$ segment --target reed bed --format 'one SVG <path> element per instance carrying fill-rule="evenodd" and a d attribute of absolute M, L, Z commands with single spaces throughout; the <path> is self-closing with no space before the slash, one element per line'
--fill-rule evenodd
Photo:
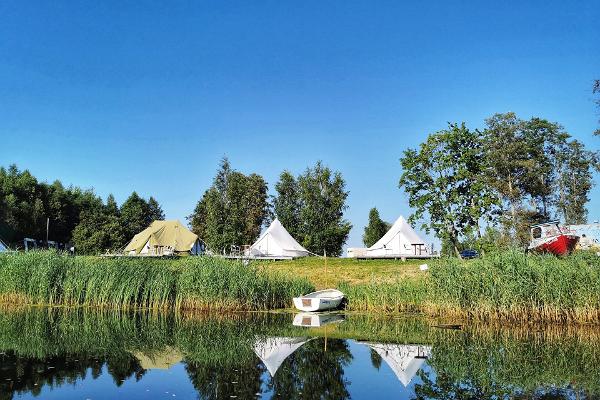
<path fill-rule="evenodd" d="M 538 322 L 569 323 L 600 323 L 600 257 L 592 253 L 580 252 L 562 259 L 549 255 L 534 255 L 516 251 L 508 251 L 488 255 L 480 259 L 464 261 L 451 257 L 430 262 L 429 272 L 423 273 L 420 278 L 407 278 L 388 283 L 376 282 L 356 285 L 340 284 L 341 289 L 348 295 L 348 310 L 375 312 L 419 312 L 438 317 L 488 321 L 497 320 L 521 323 Z"/>
<path fill-rule="evenodd" d="M 466 262 L 450 258 L 440 260 L 432 265 L 428 282 L 427 302 L 422 306 L 430 312 L 482 320 L 504 320 L 518 322 L 544 321 L 561 323 L 578 322 L 600 322 L 600 258 L 593 253 L 579 252 L 569 257 L 559 258 L 549 255 L 528 255 L 518 251 L 510 251 L 488 255 L 483 258 Z"/>
<path fill-rule="evenodd" d="M 54 252 L 35 252 L 0 254 L 0 303 L 63 306 L 86 306 L 99 307 L 164 309 L 231 310 L 263 310 L 289 306 L 292 297 L 314 289 L 307 280 L 266 273 L 250 266 L 245 266 L 238 262 L 206 257 L 191 257 L 176 259 L 71 257 Z"/>

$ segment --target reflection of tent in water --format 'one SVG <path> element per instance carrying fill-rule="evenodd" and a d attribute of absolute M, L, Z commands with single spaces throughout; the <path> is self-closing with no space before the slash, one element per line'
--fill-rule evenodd
<path fill-rule="evenodd" d="M 408 386 L 410 382 L 421 367 L 425 360 L 431 354 L 431 347 L 427 346 L 417 345 L 381 344 L 379 343 L 363 343 L 379 354 L 392 370 L 404 386 Z"/>
<path fill-rule="evenodd" d="M 202 253 L 202 244 L 197 236 L 176 220 L 162 221 L 153 221 L 149 227 L 134 236 L 134 237 L 124 250 L 125 254 L 135 256 L 187 255 L 188 254 L 196 255 Z"/>
<path fill-rule="evenodd" d="M 259 258 L 289 259 L 308 256 L 310 253 L 294 239 L 277 218 L 275 219 L 268 228 L 252 246 L 245 252 L 247 256 Z"/>
<path fill-rule="evenodd" d="M 300 337 L 293 338 L 291 337 L 266 337 L 268 338 L 258 339 L 254 346 L 254 351 L 266 367 L 273 378 L 278 369 L 288 356 L 289 356 L 300 347 L 312 339 Z"/>
<path fill-rule="evenodd" d="M 182 360 L 183 356 L 177 349 L 167 346 L 164 350 L 157 352 L 150 353 L 134 352 L 133 354 L 139 361 L 141 367 L 147 370 L 156 369 L 168 369 Z"/>

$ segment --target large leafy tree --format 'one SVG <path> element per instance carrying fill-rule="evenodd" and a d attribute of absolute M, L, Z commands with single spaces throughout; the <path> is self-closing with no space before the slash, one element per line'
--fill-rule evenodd
<path fill-rule="evenodd" d="M 300 237 L 302 228 L 300 220 L 301 199 L 300 199 L 298 183 L 293 175 L 288 171 L 283 171 L 280 175 L 279 180 L 275 186 L 277 194 L 273 199 L 273 206 L 275 215 L 292 236 L 296 238 Z"/>
<path fill-rule="evenodd" d="M 305 172 L 295 179 L 287 172 L 282 173 L 280 180 L 276 185 L 277 195 L 274 199 L 275 209 L 275 214 L 295 238 L 306 248 L 313 253 L 320 254 L 326 253 L 332 256 L 339 256 L 342 252 L 342 248 L 348 236 L 352 226 L 344 217 L 344 212 L 347 208 L 346 200 L 349 193 L 345 188 L 345 182 L 341 173 L 332 171 L 319 161 L 311 168 L 307 168 Z"/>
<path fill-rule="evenodd" d="M 165 214 L 157 200 L 154 197 L 150 196 L 149 200 L 148 198 L 148 203 L 149 217 L 152 221 L 157 220 L 164 220 L 165 218 Z"/>
<path fill-rule="evenodd" d="M 408 218 L 412 222 L 428 217 L 428 222 L 421 226 L 427 232 L 433 230 L 440 239 L 449 241 L 458 256 L 460 238 L 475 227 L 479 227 L 480 221 L 485 218 L 490 219 L 498 200 L 485 183 L 484 174 L 487 167 L 482 138 L 479 130 L 471 131 L 463 124 L 449 124 L 448 129 L 429 135 L 426 141 L 417 149 L 409 149 L 405 151 L 401 160 L 403 172 L 398 185 L 408 194 L 409 205 L 416 211 Z"/>
<path fill-rule="evenodd" d="M 586 150 L 583 144 L 577 140 L 573 140 L 562 144 L 560 151 L 556 155 L 557 177 L 555 186 L 557 194 L 556 204 L 558 213 L 566 223 L 575 224 L 582 224 L 587 222 L 587 210 L 586 205 L 589 201 L 589 195 L 593 185 L 593 169 L 598 163 L 597 156 L 593 152 Z"/>
<path fill-rule="evenodd" d="M 121 206 L 120 211 L 120 219 L 124 230 L 125 236 L 129 239 L 149 226 L 153 220 L 152 219 L 151 211 L 147 201 L 142 198 L 134 191 Z"/>
<path fill-rule="evenodd" d="M 205 192 L 188 219 L 191 229 L 202 238 L 211 250 L 217 252 L 228 251 L 232 245 L 240 245 L 249 244 L 256 240 L 263 226 L 268 222 L 269 212 L 268 195 L 267 197 L 268 188 L 264 178 L 256 174 L 245 175 L 232 169 L 228 160 L 224 158 L 221 163 L 211 187 Z"/>
<path fill-rule="evenodd" d="M 362 238 L 363 242 L 366 247 L 370 247 L 378 241 L 386 233 L 389 228 L 389 224 L 381 219 L 377 208 L 372 208 L 369 213 L 369 220 L 368 224 L 365 228 Z"/>

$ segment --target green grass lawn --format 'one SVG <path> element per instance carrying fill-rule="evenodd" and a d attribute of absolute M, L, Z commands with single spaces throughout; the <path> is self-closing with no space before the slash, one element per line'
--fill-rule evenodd
<path fill-rule="evenodd" d="M 293 260 L 279 261 L 255 261 L 255 265 L 267 271 L 277 272 L 292 277 L 305 277 L 318 289 L 322 289 L 337 286 L 339 282 L 345 282 L 352 285 L 370 283 L 390 283 L 406 278 L 416 278 L 425 276 L 425 273 L 419 270 L 419 265 L 428 262 L 428 260 L 409 260 L 405 261 L 397 260 L 359 260 L 348 258 L 327 258 L 327 273 L 324 259 L 319 257 L 307 257 Z"/>

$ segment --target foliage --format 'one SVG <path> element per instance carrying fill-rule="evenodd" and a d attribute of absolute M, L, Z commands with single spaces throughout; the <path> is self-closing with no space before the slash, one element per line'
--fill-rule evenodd
<path fill-rule="evenodd" d="M 410 217 L 413 222 L 427 215 L 429 222 L 423 228 L 434 230 L 443 243 L 443 249 L 453 248 L 456 254 L 461 242 L 482 242 L 481 225 L 501 228 L 500 243 L 515 247 L 524 247 L 529 241 L 529 225 L 560 217 L 565 223 L 585 223 L 587 219 L 587 205 L 593 184 L 593 169 L 600 166 L 599 155 L 586 149 L 584 145 L 571 137 L 559 124 L 535 117 L 522 121 L 513 112 L 492 115 L 487 121 L 484 132 L 470 131 L 463 125 L 450 124 L 449 129 L 430 135 L 418 150 L 406 150 L 401 160 L 403 168 L 400 184 L 409 195 L 409 204 L 417 211 Z"/>
<path fill-rule="evenodd" d="M 448 313 L 454 312 L 474 318 L 489 319 L 502 319 L 523 322 L 537 319 L 546 321 L 563 322 L 587 322 L 600 320 L 600 259 L 593 253 L 579 252 L 565 258 L 560 258 L 550 255 L 529 255 L 516 251 L 485 254 L 482 258 L 466 262 L 450 258 L 446 258 L 432 264 L 430 270 L 428 301 Z"/>
<path fill-rule="evenodd" d="M 275 208 L 275 214 L 290 232 L 305 248 L 314 253 L 321 254 L 325 252 L 331 256 L 339 256 L 342 252 L 342 246 L 346 241 L 352 226 L 348 221 L 343 218 L 344 211 L 347 209 L 346 200 L 349 193 L 345 189 L 345 182 L 340 172 L 333 172 L 319 161 L 311 168 L 307 168 L 305 172 L 295 179 L 286 170 L 282 173 L 276 187 L 278 193 L 274 200 Z M 290 229 L 286 224 L 290 223 Z"/>
<path fill-rule="evenodd" d="M 486 168 L 484 151 L 480 132 L 470 130 L 463 124 L 449 124 L 449 128 L 430 135 L 418 150 L 412 149 L 405 150 L 401 161 L 403 172 L 399 184 L 408 194 L 409 205 L 416 210 L 409 220 L 414 222 L 428 216 L 429 222 L 421 226 L 427 232 L 433 230 L 439 238 L 450 240 L 457 255 L 459 251 L 459 238 L 474 226 L 479 226 L 481 220 L 485 218 L 491 220 L 497 202 L 496 198 L 484 181 L 484 172 Z"/>
<path fill-rule="evenodd" d="M 486 120 L 487 127 L 484 132 L 484 140 L 488 162 L 493 168 L 488 169 L 487 182 L 494 190 L 502 201 L 503 211 L 501 220 L 504 232 L 511 240 L 512 245 L 524 246 L 529 240 L 529 225 L 547 221 L 555 217 L 560 217 L 567 223 L 585 223 L 587 215 L 586 206 L 593 182 L 592 169 L 597 162 L 595 155 L 576 140 L 570 140 L 570 136 L 559 124 L 538 118 L 532 118 L 526 121 L 520 119 L 513 113 L 497 114 Z"/>
<path fill-rule="evenodd" d="M 186 257 L 174 259 L 72 257 L 61 255 L 54 251 L 0 254 L 0 301 L 4 302 L 43 305 L 78 305 L 126 308 L 229 310 L 236 309 L 254 310 L 287 307 L 293 296 L 312 291 L 313 287 L 305 279 L 287 278 L 277 274 L 271 274 L 234 262 L 218 258 L 200 257 Z"/>
<path fill-rule="evenodd" d="M 588 212 L 586 206 L 589 201 L 589 195 L 593 186 L 593 174 L 592 169 L 598 162 L 597 156 L 593 153 L 585 149 L 584 145 L 576 139 L 562 145 L 559 152 L 556 156 L 557 162 L 557 177 L 556 181 L 557 193 L 556 206 L 559 213 L 565 222 L 571 224 L 583 224 L 587 222 L 587 216 Z"/>
<path fill-rule="evenodd" d="M 151 195 L 148 201 L 148 211 L 149 217 L 151 221 L 160 220 L 165 220 L 165 214 L 157 200 L 153 197 Z"/>
<path fill-rule="evenodd" d="M 150 208 L 148 202 L 140 196 L 134 191 L 121 206 L 120 211 L 120 218 L 123 225 L 124 233 L 127 238 L 130 239 L 136 234 L 147 228 L 153 221 Z"/>
<path fill-rule="evenodd" d="M 205 192 L 192 213 L 188 218 L 192 231 L 198 235 L 208 246 L 213 251 L 217 253 L 229 251 L 230 246 L 249 244 L 257 239 L 263 226 L 268 222 L 269 208 L 267 193 L 268 189 L 267 184 L 261 176 L 256 174 L 245 175 L 232 169 L 228 159 L 224 158 L 210 188 Z"/>
<path fill-rule="evenodd" d="M 278 195 L 273 197 L 273 206 L 275 215 L 293 238 L 300 239 L 302 232 L 302 224 L 300 218 L 300 210 L 302 206 L 298 184 L 294 176 L 288 171 L 283 171 L 280 175 L 279 180 L 276 184 L 275 189 Z"/>
<path fill-rule="evenodd" d="M 372 208 L 369 213 L 369 220 L 368 225 L 364 229 L 364 233 L 362 237 L 363 243 L 366 247 L 370 247 L 374 244 L 381 238 L 382 238 L 389 229 L 391 225 L 381 219 L 378 211 L 376 208 Z"/>
<path fill-rule="evenodd" d="M 20 171 L 14 164 L 7 169 L 0 167 L 0 234 L 7 242 L 20 243 L 24 237 L 46 240 L 46 222 L 49 218 L 49 240 L 65 244 L 71 243 L 75 245 L 77 252 L 85 254 L 93 254 L 108 250 L 116 250 L 124 246 L 125 241 L 149 225 L 153 219 L 164 219 L 164 214 L 157 201 L 151 197 L 148 203 L 134 192 L 120 210 L 113 196 L 109 195 L 105 204 L 92 190 L 85 190 L 75 187 L 65 188 L 60 181 L 55 181 L 51 184 L 40 182 L 28 171 Z"/>

